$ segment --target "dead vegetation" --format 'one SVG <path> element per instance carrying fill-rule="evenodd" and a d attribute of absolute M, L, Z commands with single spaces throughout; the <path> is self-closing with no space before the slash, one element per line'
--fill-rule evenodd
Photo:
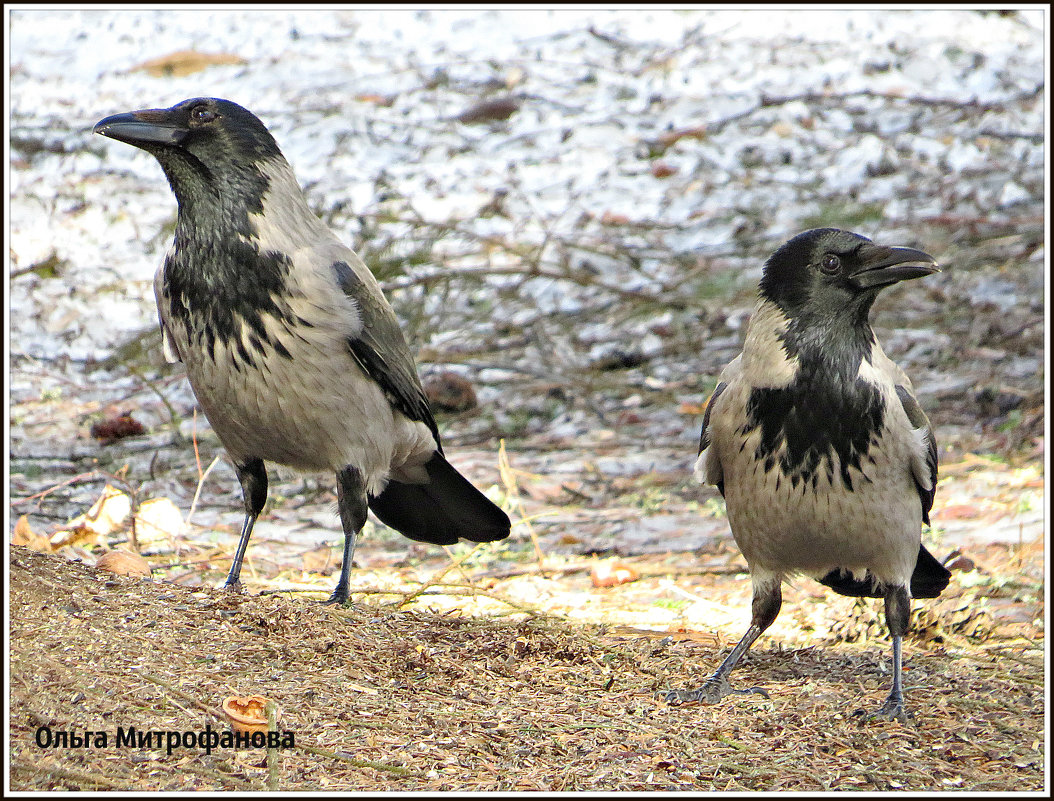
<path fill-rule="evenodd" d="M 763 685 L 772 698 L 731 697 L 719 706 L 669 707 L 660 697 L 664 689 L 701 683 L 721 657 L 712 632 L 697 626 L 656 633 L 619 625 L 574 625 L 543 612 L 544 603 L 507 606 L 501 616 L 471 617 L 454 607 L 436 613 L 435 598 L 474 595 L 480 580 L 446 581 L 408 599 L 418 604 L 412 612 L 365 592 L 367 602 L 336 610 L 303 597 L 247 596 L 113 576 L 64 559 L 15 547 L 10 552 L 12 789 L 153 790 L 511 791 L 516 790 L 1037 790 L 1044 786 L 1042 548 L 989 549 L 977 557 L 985 569 L 1012 576 L 1018 587 L 1012 611 L 993 612 L 975 598 L 972 636 L 932 615 L 906 647 L 906 685 L 915 723 L 859 725 L 853 711 L 878 704 L 888 687 L 888 642 L 872 635 L 864 613 L 853 642 L 818 648 L 816 626 L 858 614 L 803 586 L 789 589 L 785 623 L 812 640 L 807 648 L 786 648 L 785 631 L 753 651 L 738 676 L 740 686 Z M 283 717 L 277 731 L 294 733 L 295 746 L 266 754 L 265 749 L 115 748 L 117 728 L 167 732 L 225 731 L 220 705 L 226 696 L 260 694 L 276 701 Z M 33 738 L 41 726 L 56 732 L 109 732 L 106 748 L 39 748 Z M 743 576 L 719 571 L 693 579 L 714 606 L 743 588 Z M 642 579 L 594 594 L 641 592 L 640 584 L 662 581 L 660 561 L 636 560 Z M 944 611 L 963 601 L 962 582 L 954 581 Z M 508 576 L 490 589 L 500 599 L 521 576 Z M 532 576 L 546 598 L 545 581 L 567 583 L 567 577 Z"/>

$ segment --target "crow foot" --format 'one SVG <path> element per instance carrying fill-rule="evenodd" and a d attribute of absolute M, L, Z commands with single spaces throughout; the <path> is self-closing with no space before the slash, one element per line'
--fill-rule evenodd
<path fill-rule="evenodd" d="M 874 711 L 858 710 L 853 714 L 860 717 L 858 723 L 862 726 L 873 720 L 886 721 L 896 720 L 902 724 L 908 724 L 913 720 L 913 716 L 905 707 L 902 699 L 888 698 L 880 708 Z"/>
<path fill-rule="evenodd" d="M 343 606 L 347 603 L 350 594 L 347 588 L 343 588 L 338 586 L 327 600 L 321 603 L 325 605 Z"/>
<path fill-rule="evenodd" d="M 728 695 L 733 694 L 757 694 L 769 699 L 768 692 L 758 686 L 744 689 L 736 689 L 731 686 L 726 678 L 711 678 L 698 689 L 692 690 L 671 690 L 665 695 L 665 700 L 672 705 L 679 705 L 692 703 L 715 704 Z"/>

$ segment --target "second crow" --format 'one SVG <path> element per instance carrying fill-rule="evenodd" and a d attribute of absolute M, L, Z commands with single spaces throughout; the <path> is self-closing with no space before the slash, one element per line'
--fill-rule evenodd
<path fill-rule="evenodd" d="M 195 98 L 168 108 L 117 114 L 97 122 L 93 132 L 139 147 L 157 158 L 177 199 L 178 209 L 174 241 L 154 281 L 166 356 L 183 362 L 198 402 L 232 459 L 243 491 L 245 516 L 238 547 L 225 586 L 239 589 L 240 568 L 253 527 L 267 499 L 267 461 L 309 471 L 336 472 L 338 508 L 345 539 L 341 576 L 328 602 L 346 602 L 355 540 L 371 508 L 380 520 L 414 540 L 450 545 L 462 538 L 477 542 L 498 541 L 510 533 L 509 517 L 448 464 L 411 355 L 395 316 L 370 270 L 310 209 L 290 167 L 270 133 L 257 117 L 237 104 L 217 98 Z"/>
<path fill-rule="evenodd" d="M 829 228 L 806 231 L 785 243 L 765 262 L 758 301 L 747 328 L 743 352 L 725 368 L 704 412 L 696 476 L 718 488 L 725 500 L 731 531 L 749 566 L 753 592 L 751 623 L 746 633 L 710 679 L 700 689 L 669 692 L 668 701 L 713 703 L 734 691 L 727 677 L 759 635 L 771 625 L 781 608 L 781 581 L 793 574 L 811 575 L 843 595 L 883 598 L 893 645 L 893 683 L 885 703 L 866 718 L 906 719 L 901 670 L 901 641 L 908 628 L 911 598 L 935 598 L 948 585 L 950 574 L 921 544 L 921 524 L 928 524 L 937 478 L 937 448 L 931 425 L 916 400 L 908 377 L 884 354 L 869 323 L 869 312 L 880 290 L 901 281 L 929 275 L 938 269 L 932 256 L 914 249 L 882 246 L 851 232 Z"/>

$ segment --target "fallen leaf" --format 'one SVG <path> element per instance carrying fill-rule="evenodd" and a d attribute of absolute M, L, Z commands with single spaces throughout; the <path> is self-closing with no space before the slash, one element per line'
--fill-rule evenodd
<path fill-rule="evenodd" d="M 656 178 L 666 178 L 676 174 L 677 169 L 663 162 L 654 162 L 651 167 L 651 174 Z"/>
<path fill-rule="evenodd" d="M 85 544 L 91 542 L 105 546 L 105 537 L 117 530 L 128 516 L 131 509 L 131 501 L 125 493 L 107 484 L 100 497 L 85 514 L 77 516 L 56 531 L 50 538 L 50 543 L 53 548 L 76 544 Z"/>
<path fill-rule="evenodd" d="M 682 625 L 672 625 L 664 635 L 677 642 L 687 641 L 707 644 L 711 646 L 720 646 L 721 642 L 720 637 L 713 633 L 709 632 L 702 632 L 691 630 Z"/>
<path fill-rule="evenodd" d="M 942 518 L 949 519 L 973 519 L 982 516 L 982 511 L 977 505 L 971 504 L 951 504 L 934 511 Z"/>
<path fill-rule="evenodd" d="M 95 566 L 97 570 L 102 570 L 124 576 L 138 576 L 150 578 L 151 574 L 151 568 L 148 562 L 140 555 L 118 550 L 112 550 L 106 552 L 99 557 Z"/>
<path fill-rule="evenodd" d="M 520 488 L 523 494 L 532 499 L 549 503 L 561 503 L 566 502 L 568 493 L 575 490 L 566 483 L 543 479 L 537 479 L 525 484 Z"/>
<path fill-rule="evenodd" d="M 131 68 L 129 72 L 144 71 L 156 77 L 177 77 L 189 75 L 215 65 L 247 64 L 247 60 L 234 54 L 226 53 L 216 53 L 212 54 L 189 50 L 182 50 L 143 62 Z"/>
<path fill-rule="evenodd" d="M 27 515 L 22 515 L 16 522 L 13 533 L 12 544 L 27 547 L 35 551 L 50 552 L 53 550 L 49 542 L 48 538 L 33 531 L 30 526 Z"/>
<path fill-rule="evenodd" d="M 625 225 L 630 223 L 630 219 L 628 216 L 608 211 L 605 211 L 600 218 L 600 223 L 603 225 Z"/>
<path fill-rule="evenodd" d="M 793 135 L 794 131 L 792 126 L 785 121 L 777 121 L 770 129 L 770 131 L 778 136 L 785 138 Z"/>
<path fill-rule="evenodd" d="M 167 498 L 155 498 L 145 501 L 140 505 L 135 518 L 135 525 L 136 539 L 140 545 L 150 542 L 163 541 L 170 541 L 181 533 L 184 522 L 181 512 L 174 502 Z"/>
<path fill-rule="evenodd" d="M 302 556 L 302 568 L 305 573 L 325 573 L 336 564 L 334 557 L 334 550 L 328 545 L 323 545 L 306 552 Z"/>
<path fill-rule="evenodd" d="M 389 107 L 393 105 L 395 101 L 395 95 L 384 95 L 373 93 L 365 93 L 354 96 L 356 101 L 370 103 L 378 106 Z"/>
<path fill-rule="evenodd" d="M 614 560 L 596 563 L 591 569 L 590 574 L 593 585 L 597 587 L 609 587 L 631 582 L 639 579 L 639 573 L 628 564 Z"/>
<path fill-rule="evenodd" d="M 707 134 L 706 125 L 685 128 L 666 131 L 657 138 L 642 141 L 644 155 L 651 158 L 660 156 L 667 150 L 683 138 L 704 139 Z"/>
<path fill-rule="evenodd" d="M 520 103 L 515 98 L 505 97 L 481 102 L 464 110 L 454 117 L 455 120 L 464 124 L 471 124 L 495 121 L 504 121 L 519 109 Z"/>
<path fill-rule="evenodd" d="M 424 383 L 423 388 L 430 407 L 433 411 L 450 412 L 463 412 L 476 407 L 478 403 L 476 394 L 472 384 L 469 380 L 458 374 L 451 371 L 445 371 L 436 375 L 430 376 Z"/>
<path fill-rule="evenodd" d="M 133 418 L 130 412 L 124 412 L 118 415 L 93 423 L 90 429 L 90 435 L 104 444 L 108 444 L 123 438 L 145 434 L 146 429 L 141 423 Z"/>

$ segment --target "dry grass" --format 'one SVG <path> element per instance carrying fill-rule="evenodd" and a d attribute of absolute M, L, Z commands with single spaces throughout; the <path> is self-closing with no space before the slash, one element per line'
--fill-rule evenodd
<path fill-rule="evenodd" d="M 916 722 L 858 725 L 854 709 L 878 705 L 887 690 L 888 651 L 884 640 L 782 651 L 774 642 L 760 644 L 737 673 L 740 686 L 763 685 L 772 697 L 734 696 L 717 706 L 670 707 L 657 695 L 668 687 L 698 685 L 720 658 L 706 637 L 661 638 L 652 632 L 570 624 L 538 614 L 515 620 L 403 611 L 358 604 L 342 610 L 275 595 L 249 597 L 102 575 L 82 565 L 15 547 L 11 548 L 11 789 L 150 790 L 553 790 L 1040 790 L 1044 781 L 1044 676 L 1041 631 L 1022 639 L 918 638 L 906 647 L 906 685 Z M 296 747 L 279 751 L 270 779 L 263 750 L 137 750 L 112 747 L 117 727 L 183 732 L 225 727 L 214 713 L 226 695 L 255 693 L 275 699 L 284 717 L 278 729 L 295 733 Z M 112 743 L 105 749 L 45 750 L 34 745 L 34 732 L 44 725 L 55 731 L 106 731 Z M 1028 558 L 1043 565 L 1038 548 Z"/>

